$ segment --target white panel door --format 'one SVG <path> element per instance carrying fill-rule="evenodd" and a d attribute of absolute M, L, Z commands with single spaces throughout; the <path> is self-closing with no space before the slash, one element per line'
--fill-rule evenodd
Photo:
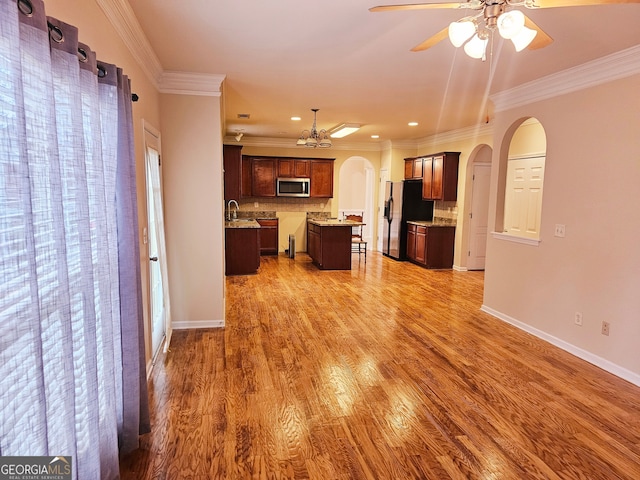
<path fill-rule="evenodd" d="M 541 212 L 543 187 L 545 156 L 511 159 L 508 160 L 505 201 L 505 215 L 504 232 L 517 236 L 539 239 L 540 232 Z"/>
<path fill-rule="evenodd" d="M 488 228 L 489 194 L 490 186 L 491 164 L 478 164 L 473 167 L 472 195 L 471 206 L 470 231 L 469 246 L 467 265 L 467 270 L 484 270 L 485 266 L 485 259 Z"/>

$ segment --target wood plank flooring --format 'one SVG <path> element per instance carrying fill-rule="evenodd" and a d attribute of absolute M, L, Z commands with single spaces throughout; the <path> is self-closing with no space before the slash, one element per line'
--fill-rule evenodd
<path fill-rule="evenodd" d="M 483 272 L 430 271 L 370 252 L 366 264 L 354 254 L 352 271 L 319 271 L 304 253 L 295 257 L 263 257 L 258 275 L 226 278 L 226 328 L 174 332 L 171 351 L 157 360 L 150 384 L 152 432 L 141 437 L 141 448 L 121 461 L 122 479 L 636 479 L 640 478 L 640 389 L 480 311 L 483 285 Z"/>

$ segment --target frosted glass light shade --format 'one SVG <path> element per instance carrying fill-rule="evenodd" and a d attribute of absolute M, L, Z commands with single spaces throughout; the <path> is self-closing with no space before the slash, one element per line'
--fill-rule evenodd
<path fill-rule="evenodd" d="M 527 27 L 523 27 L 519 34 L 515 36 L 511 39 L 515 47 L 516 52 L 519 52 L 525 48 L 531 43 L 538 33 L 537 30 L 534 30 Z"/>
<path fill-rule="evenodd" d="M 451 42 L 456 48 L 459 47 L 470 38 L 473 36 L 476 31 L 476 27 L 474 22 L 467 20 L 462 20 L 460 21 L 452 22 L 449 26 L 448 30 L 449 38 Z"/>
<path fill-rule="evenodd" d="M 500 35 L 506 39 L 510 39 L 519 34 L 524 27 L 525 21 L 524 14 L 518 10 L 512 10 L 502 14 L 498 17 L 497 24 Z"/>
<path fill-rule="evenodd" d="M 476 33 L 473 38 L 464 45 L 464 50 L 467 55 L 473 58 L 479 59 L 484 57 L 485 52 L 488 39 L 481 39 Z"/>

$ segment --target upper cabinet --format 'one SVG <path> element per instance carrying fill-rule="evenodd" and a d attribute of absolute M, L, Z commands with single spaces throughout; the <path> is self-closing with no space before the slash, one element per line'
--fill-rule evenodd
<path fill-rule="evenodd" d="M 422 157 L 423 164 L 422 189 L 422 196 L 424 200 L 430 200 L 457 201 L 457 195 L 458 171 L 460 152 L 444 152 Z"/>
<path fill-rule="evenodd" d="M 241 196 L 241 180 L 242 154 L 241 156 L 242 145 L 223 145 L 223 152 L 224 186 L 224 197 L 226 202 L 232 199 L 239 200 Z"/>
<path fill-rule="evenodd" d="M 276 197 L 276 169 L 277 161 L 273 158 L 253 158 L 251 168 L 251 178 L 252 196 L 263 197 Z"/>
<path fill-rule="evenodd" d="M 404 179 L 423 179 L 423 157 L 415 158 L 411 158 L 405 158 L 405 168 Z"/>
<path fill-rule="evenodd" d="M 329 198 L 333 197 L 333 160 L 324 160 L 312 159 L 310 165 L 310 196 L 318 198 Z"/>
<path fill-rule="evenodd" d="M 333 198 L 333 159 L 306 159 L 256 156 L 243 155 L 241 163 L 241 176 L 239 180 L 242 197 L 276 197 L 276 184 L 277 178 L 310 178 L 310 197 L 323 198 Z"/>
<path fill-rule="evenodd" d="M 285 178 L 310 178 L 310 160 L 304 159 L 298 159 L 282 158 L 278 160 L 278 177 Z"/>

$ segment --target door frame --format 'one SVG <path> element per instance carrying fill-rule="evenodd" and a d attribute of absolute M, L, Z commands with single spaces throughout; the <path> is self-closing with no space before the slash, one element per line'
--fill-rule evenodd
<path fill-rule="evenodd" d="M 163 339 L 155 352 L 153 348 L 152 335 L 152 291 L 149 255 L 149 208 L 147 203 L 146 205 L 147 221 L 144 227 L 143 243 L 145 244 L 145 248 L 147 263 L 147 299 L 146 306 L 148 314 L 145 324 L 145 343 L 150 353 L 150 358 L 147 365 L 147 376 L 149 376 L 156 358 L 160 350 L 167 351 L 169 347 L 172 331 L 169 312 L 166 311 L 167 307 L 165 304 L 163 316 Z M 148 149 L 150 148 L 158 152 L 160 159 L 162 154 L 161 145 L 161 132 L 143 119 L 143 138 L 145 178 L 145 201 L 148 202 L 149 195 L 148 170 L 149 166 Z M 163 185 L 162 176 L 162 164 L 160 161 L 159 165 L 160 191 L 162 196 Z M 168 288 L 163 278 L 163 297 L 165 293 L 164 289 Z"/>

